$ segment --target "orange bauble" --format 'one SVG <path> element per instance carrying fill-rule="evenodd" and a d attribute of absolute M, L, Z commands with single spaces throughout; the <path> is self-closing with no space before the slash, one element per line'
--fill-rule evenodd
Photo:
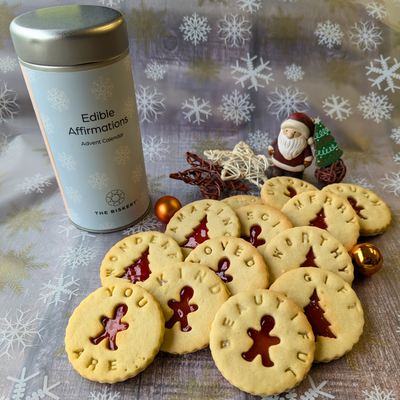
<path fill-rule="evenodd" d="M 164 196 L 158 199 L 154 207 L 155 214 L 160 221 L 164 223 L 168 223 L 169 221 L 175 213 L 175 212 L 179 210 L 182 206 L 178 199 L 172 196 Z"/>

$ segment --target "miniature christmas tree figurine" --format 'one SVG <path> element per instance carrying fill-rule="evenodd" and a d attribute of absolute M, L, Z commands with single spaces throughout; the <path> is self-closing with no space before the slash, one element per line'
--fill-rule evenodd
<path fill-rule="evenodd" d="M 315 149 L 316 163 L 317 167 L 315 171 L 315 176 L 319 183 L 326 185 L 334 183 L 338 183 L 342 181 L 346 173 L 346 167 L 341 157 L 343 153 L 339 148 L 329 129 L 322 124 L 319 118 L 314 119 L 315 125 L 314 145 Z"/>

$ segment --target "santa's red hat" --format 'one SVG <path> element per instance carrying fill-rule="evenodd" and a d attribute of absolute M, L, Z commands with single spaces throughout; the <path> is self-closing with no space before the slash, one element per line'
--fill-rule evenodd
<path fill-rule="evenodd" d="M 314 140 L 313 136 L 314 134 L 315 126 L 312 120 L 306 114 L 299 112 L 290 115 L 281 125 L 281 129 L 294 129 L 302 134 L 302 136 L 306 138 L 309 145 L 313 144 Z"/>

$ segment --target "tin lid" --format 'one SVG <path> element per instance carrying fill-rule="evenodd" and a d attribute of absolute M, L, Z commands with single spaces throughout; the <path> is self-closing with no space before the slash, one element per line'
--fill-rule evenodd
<path fill-rule="evenodd" d="M 129 45 L 125 20 L 121 13 L 116 10 L 107 7 L 84 5 L 70 5 L 45 8 L 23 14 L 15 18 L 10 25 L 10 31 L 16 53 L 21 60 L 33 64 L 51 66 L 73 66 L 107 60 L 119 56 L 127 49 Z"/>

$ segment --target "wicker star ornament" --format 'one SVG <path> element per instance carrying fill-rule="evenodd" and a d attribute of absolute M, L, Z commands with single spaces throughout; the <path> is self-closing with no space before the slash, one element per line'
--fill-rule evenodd
<path fill-rule="evenodd" d="M 233 179 L 245 179 L 261 188 L 268 179 L 265 172 L 272 164 L 266 156 L 262 155 L 255 155 L 248 144 L 242 141 L 237 144 L 232 151 L 208 150 L 204 152 L 205 156 L 214 163 L 216 163 L 223 167 L 221 175 L 222 180 L 227 181 Z"/>
<path fill-rule="evenodd" d="M 248 191 L 248 189 L 241 181 L 234 179 L 226 181 L 222 179 L 223 167 L 204 160 L 195 154 L 188 152 L 186 154 L 187 161 L 191 167 L 184 171 L 170 174 L 169 177 L 173 179 L 181 180 L 186 183 L 191 185 L 195 185 L 199 187 L 202 195 L 204 198 L 218 200 L 222 191 L 226 190 L 243 191 Z"/>

